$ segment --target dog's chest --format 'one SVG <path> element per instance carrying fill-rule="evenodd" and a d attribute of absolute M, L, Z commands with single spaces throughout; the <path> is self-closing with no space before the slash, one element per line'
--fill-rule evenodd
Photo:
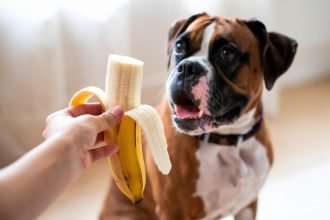
<path fill-rule="evenodd" d="M 255 199 L 262 185 L 269 170 L 270 165 L 265 148 L 259 141 L 254 138 L 250 139 L 242 143 L 237 147 L 229 146 L 221 146 L 209 143 L 201 143 L 199 150 L 195 153 L 199 163 L 199 177 L 196 188 L 195 196 L 198 196 L 202 199 L 206 215 L 204 219 L 213 219 L 223 216 L 235 214 Z"/>

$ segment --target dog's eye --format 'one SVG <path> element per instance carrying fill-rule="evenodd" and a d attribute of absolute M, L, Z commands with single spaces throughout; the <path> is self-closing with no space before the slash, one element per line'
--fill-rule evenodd
<path fill-rule="evenodd" d="M 221 61 L 222 60 L 226 62 L 229 62 L 234 60 L 236 56 L 236 52 L 235 49 L 230 46 L 225 46 L 221 49 L 220 54 Z"/>
<path fill-rule="evenodd" d="M 180 54 L 181 54 L 185 53 L 186 47 L 184 42 L 179 40 L 179 42 L 178 40 L 175 44 L 175 53 Z"/>

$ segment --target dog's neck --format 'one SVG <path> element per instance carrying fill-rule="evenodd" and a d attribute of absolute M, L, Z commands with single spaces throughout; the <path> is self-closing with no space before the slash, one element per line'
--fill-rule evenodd
<path fill-rule="evenodd" d="M 217 133 L 222 135 L 237 134 L 245 134 L 251 130 L 256 123 L 258 119 L 256 117 L 256 108 L 253 108 L 253 109 L 246 113 L 236 120 L 231 124 L 225 125 L 223 125 L 217 128 L 216 130 L 212 131 L 212 133 Z"/>
<path fill-rule="evenodd" d="M 239 118 L 233 123 L 229 125 L 222 126 L 215 130 L 210 133 L 206 133 L 195 137 L 206 143 L 211 143 L 216 144 L 222 146 L 237 146 L 244 141 L 249 139 L 257 133 L 261 127 L 262 121 L 262 117 L 261 112 L 256 113 L 256 109 L 253 109 L 248 112 Z"/>

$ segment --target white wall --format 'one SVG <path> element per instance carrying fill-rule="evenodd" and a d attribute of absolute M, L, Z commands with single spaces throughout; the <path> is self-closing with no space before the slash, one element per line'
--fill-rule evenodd
<path fill-rule="evenodd" d="M 180 5 L 180 1 L 165 1 L 144 0 L 140 1 L 132 1 L 130 6 L 131 10 L 131 39 L 130 43 L 131 47 L 131 55 L 145 61 L 143 82 L 142 99 L 143 103 L 157 104 L 163 95 L 164 88 L 164 84 L 168 76 L 167 67 L 167 55 L 166 53 L 167 37 L 168 30 L 172 22 L 177 19 L 187 17 L 178 15 L 182 11 Z"/>
<path fill-rule="evenodd" d="M 128 54 L 130 50 L 130 23 L 129 18 L 130 12 L 127 7 L 120 8 L 103 21 L 94 20 L 79 13 L 66 8 L 60 8 L 43 20 L 32 19 L 33 11 L 18 15 L 15 10 L 2 7 L 0 2 L 0 112 L 1 131 L 0 136 L 0 167 L 14 160 L 28 150 L 38 145 L 43 139 L 41 134 L 44 128 L 47 115 L 67 106 L 72 95 L 79 89 L 89 85 L 94 85 L 103 88 L 106 71 L 108 55 L 109 53 Z"/>
<path fill-rule="evenodd" d="M 118 10 L 114 10 L 111 1 L 106 7 L 97 0 L 99 10 L 105 8 L 107 19 L 100 21 L 93 20 L 89 15 L 87 17 L 75 10 L 80 4 L 59 11 L 54 9 L 43 21 L 30 20 L 22 16 L 26 14 L 34 15 L 33 10 L 44 13 L 47 8 L 41 8 L 54 0 L 45 1 L 37 8 L 29 6 L 29 11 L 23 7 L 21 11 L 11 11 L 3 7 L 4 3 L 0 1 L 0 100 L 0 122 L 2 126 L 0 137 L 0 166 L 12 160 L 30 148 L 37 145 L 42 139 L 41 134 L 46 116 L 57 109 L 65 107 L 74 91 L 88 85 L 103 86 L 108 54 L 113 53 L 133 56 L 145 61 L 145 72 L 143 84 L 143 103 L 156 104 L 161 97 L 166 79 L 168 75 L 166 66 L 167 62 L 166 47 L 168 30 L 173 21 L 204 11 L 212 15 L 246 18 L 256 18 L 264 22 L 268 29 L 284 33 L 296 39 L 299 44 L 298 52 L 294 63 L 290 69 L 280 80 L 275 89 L 267 99 L 268 112 L 276 112 L 277 106 L 277 91 L 283 86 L 291 86 L 328 76 L 330 72 L 330 14 L 328 10 L 330 6 L 330 0 L 293 0 L 289 1 L 271 0 L 205 0 L 201 1 L 181 0 L 158 1 L 152 0 L 125 0 L 112 1 L 122 3 Z M 93 12 L 96 16 L 98 11 L 93 8 L 85 7 L 83 12 L 88 14 Z"/>
<path fill-rule="evenodd" d="M 216 1 L 212 0 L 194 1 L 189 0 L 169 1 L 138 0 L 140 1 L 134 1 L 130 4 L 131 14 L 131 55 L 139 58 L 145 61 L 145 67 L 144 84 L 142 95 L 144 103 L 155 104 L 159 101 L 164 90 L 164 84 L 168 75 L 166 68 L 167 58 L 166 53 L 167 33 L 168 29 L 173 22 L 178 19 L 186 18 L 195 13 L 206 12 L 212 15 L 218 15 L 227 17 L 247 19 L 255 18 L 263 22 L 269 31 L 276 31 L 287 35 L 297 40 L 299 45 L 297 54 L 293 63 L 289 70 L 280 78 L 271 92 L 265 91 L 264 99 L 265 105 L 265 112 L 274 117 L 280 108 L 279 103 L 279 92 L 282 87 L 294 86 L 311 81 L 321 79 L 326 77 L 330 77 L 330 33 L 330 13 L 327 12 L 330 7 L 330 1 L 326 0 L 319 0 L 315 1 L 303 0 L 280 1 L 276 0 L 234 0 L 230 1 L 222 0 Z"/>
<path fill-rule="evenodd" d="M 166 77 L 166 60 L 165 51 L 167 31 L 169 26 L 174 20 L 187 17 L 194 13 L 198 13 L 204 11 L 212 15 L 217 15 L 231 17 L 238 17 L 246 19 L 255 18 L 260 20 L 265 24 L 269 31 L 275 31 L 283 33 L 297 40 L 299 45 L 297 54 L 293 65 L 280 81 L 283 86 L 289 86 L 324 77 L 329 76 L 330 70 L 330 13 L 328 13 L 330 6 L 330 1 L 326 0 L 319 0 L 315 1 L 305 0 L 278 1 L 276 0 L 251 0 L 215 1 L 211 0 L 195 1 L 186 0 L 176 1 L 163 1 L 142 0 L 138 1 L 133 1 L 130 5 L 132 13 L 131 18 L 132 29 L 131 42 L 132 55 L 140 58 L 146 61 L 144 86 L 153 86 L 158 83 L 162 83 Z"/>
<path fill-rule="evenodd" d="M 272 29 L 282 31 L 290 36 L 293 36 L 299 43 L 297 55 L 294 64 L 288 73 L 282 78 L 281 83 L 285 86 L 292 86 L 326 77 L 330 77 L 330 17 L 329 8 L 330 10 L 330 1 L 326 0 L 319 0 L 315 1 L 303 0 L 279 1 L 272 0 L 272 11 L 273 17 L 270 25 Z"/>

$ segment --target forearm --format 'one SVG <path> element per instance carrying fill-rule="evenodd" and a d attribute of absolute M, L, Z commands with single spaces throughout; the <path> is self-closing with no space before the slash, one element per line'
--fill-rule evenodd
<path fill-rule="evenodd" d="M 59 138 L 52 138 L 47 140 L 24 156 L 13 164 L 0 172 L 0 219 L 35 219 L 81 172 L 82 170 L 82 165 L 77 154 L 84 153 L 71 146 L 71 140 L 64 137 Z"/>

